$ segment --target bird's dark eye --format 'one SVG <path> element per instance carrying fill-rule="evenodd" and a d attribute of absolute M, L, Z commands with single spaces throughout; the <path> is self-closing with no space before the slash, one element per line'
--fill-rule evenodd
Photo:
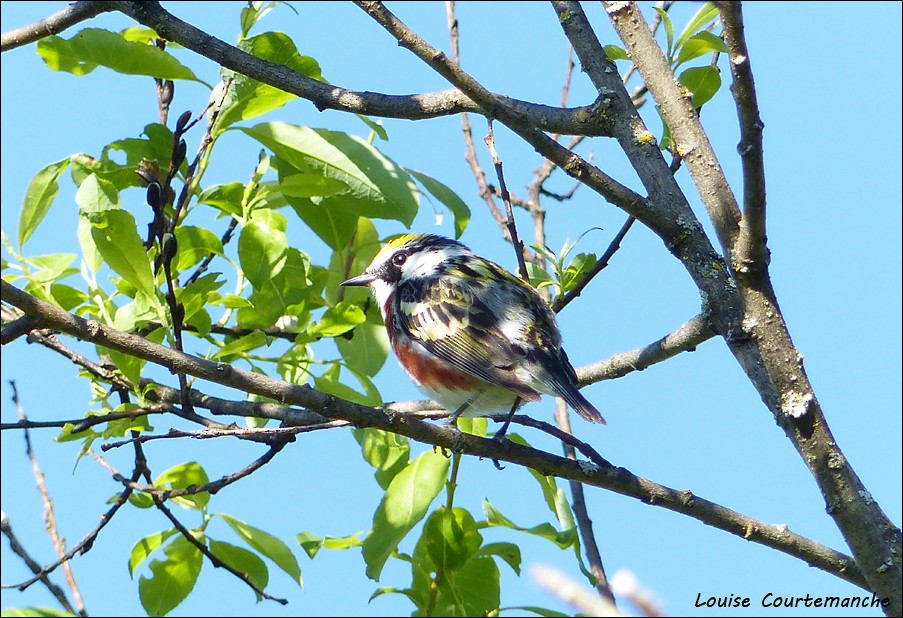
<path fill-rule="evenodd" d="M 408 255 L 404 252 L 398 252 L 392 256 L 392 263 L 397 266 L 402 266 L 406 262 Z"/>

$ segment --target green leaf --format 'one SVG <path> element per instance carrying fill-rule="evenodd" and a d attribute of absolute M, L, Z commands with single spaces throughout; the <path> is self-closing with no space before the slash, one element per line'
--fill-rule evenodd
<path fill-rule="evenodd" d="M 484 616 L 497 614 L 500 602 L 500 573 L 494 560 L 489 557 L 473 557 L 460 570 L 444 573 L 444 577 L 438 582 L 439 594 L 436 605 L 436 616 Z"/>
<path fill-rule="evenodd" d="M 343 133 L 276 122 L 260 124 L 241 130 L 274 152 L 278 158 L 298 171 L 316 173 L 345 183 L 350 189 L 341 195 L 322 198 L 321 204 L 351 215 L 396 220 L 410 226 L 418 210 L 419 202 L 416 187 L 408 174 L 400 167 L 362 139 Z M 284 176 L 289 172 L 279 169 Z"/>
<path fill-rule="evenodd" d="M 321 538 L 309 532 L 305 531 L 296 535 L 296 539 L 310 559 L 313 559 L 320 549 L 324 548 L 332 550 L 343 550 L 361 546 L 362 542 L 357 534 L 340 537 L 328 537 Z"/>
<path fill-rule="evenodd" d="M 135 571 L 138 567 L 142 563 L 168 539 L 179 532 L 173 528 L 165 531 L 156 533 L 148 536 L 136 542 L 131 551 L 128 563 L 129 576 L 133 576 Z"/>
<path fill-rule="evenodd" d="M 562 612 L 536 606 L 507 606 L 503 609 L 507 611 L 521 610 L 523 612 L 530 612 L 539 616 L 550 618 L 567 618 L 571 616 L 571 614 L 563 613 Z"/>
<path fill-rule="evenodd" d="M 226 514 L 218 514 L 247 544 L 258 552 L 271 560 L 293 579 L 297 584 L 303 588 L 303 582 L 300 567 L 295 556 L 289 547 L 280 539 L 264 531 Z"/>
<path fill-rule="evenodd" d="M 407 437 L 373 428 L 359 429 L 352 429 L 353 435 L 361 447 L 364 458 L 375 470 L 375 478 L 382 489 L 387 489 L 394 477 L 408 464 L 410 455 L 410 445 Z"/>
<path fill-rule="evenodd" d="M 219 279 L 222 273 L 209 273 L 196 279 L 189 284 L 176 290 L 176 298 L 185 309 L 184 323 L 200 328 L 198 334 L 205 335 L 209 333 L 209 315 L 206 311 L 206 307 L 211 297 L 227 282 L 223 279 Z"/>
<path fill-rule="evenodd" d="M 120 207 L 118 190 L 116 186 L 92 173 L 85 177 L 79 185 L 75 198 L 80 213 L 87 213 L 108 210 L 118 210 Z"/>
<path fill-rule="evenodd" d="M 687 69 L 680 74 L 679 79 L 685 88 L 692 93 L 692 101 L 695 108 L 699 108 L 714 97 L 721 85 L 720 71 L 715 66 L 706 66 L 702 67 L 696 67 Z"/>
<path fill-rule="evenodd" d="M 306 173 L 294 173 L 281 178 L 279 182 L 279 188 L 285 196 L 305 198 L 320 196 L 328 196 L 337 194 L 348 190 L 348 186 L 340 180 L 316 174 Z"/>
<path fill-rule="evenodd" d="M 135 295 L 133 290 L 132 293 L 136 298 L 115 310 L 113 325 L 116 329 L 127 332 L 131 332 L 140 328 L 149 322 L 154 321 L 158 318 L 157 308 L 151 298 L 145 294 L 139 294 Z"/>
<path fill-rule="evenodd" d="M 530 528 L 526 528 L 519 526 L 503 515 L 488 502 L 488 500 L 484 500 L 483 509 L 486 515 L 489 525 L 496 526 L 501 526 L 547 539 L 563 549 L 572 546 L 578 539 L 575 528 L 568 529 L 560 532 L 553 526 L 546 522 Z"/>
<path fill-rule="evenodd" d="M 88 295 L 83 291 L 64 284 L 53 283 L 50 288 L 50 293 L 54 301 L 62 308 L 67 311 L 71 311 L 88 300 Z"/>
<path fill-rule="evenodd" d="M 18 224 L 18 240 L 20 248 L 29 239 L 45 217 L 58 192 L 59 187 L 58 178 L 69 165 L 69 158 L 48 165 L 40 170 L 32 179 L 27 189 Z"/>
<path fill-rule="evenodd" d="M 314 340 L 323 337 L 336 337 L 347 332 L 365 321 L 364 312 L 356 305 L 340 301 L 336 306 L 328 308 L 319 322 L 310 326 L 307 333 Z"/>
<path fill-rule="evenodd" d="M 460 431 L 469 434 L 484 437 L 487 435 L 488 425 L 488 419 L 485 417 L 462 417 L 457 418 L 457 425 Z"/>
<path fill-rule="evenodd" d="M 259 289 L 256 289 L 249 299 L 251 304 L 249 308 L 240 308 L 237 316 L 239 327 L 264 329 L 273 326 L 280 317 L 287 315 L 299 317 L 302 325 L 309 319 L 304 315 L 308 301 L 315 302 L 319 297 L 311 286 L 309 257 L 293 248 L 289 247 L 285 255 L 285 261 L 278 274 Z"/>
<path fill-rule="evenodd" d="M 250 119 L 281 107 L 297 96 L 241 74 L 224 69 L 224 77 L 232 79 L 223 106 L 217 119 L 214 136 L 233 124 Z M 322 79 L 320 66 L 315 59 L 300 54 L 291 38 L 282 32 L 266 32 L 239 42 L 238 48 L 250 54 L 278 65 L 283 65 L 316 80 Z"/>
<path fill-rule="evenodd" d="M 103 348 L 104 352 L 109 355 L 116 367 L 130 383 L 137 386 L 140 382 L 141 372 L 147 362 L 146 360 L 115 350 Z"/>
<path fill-rule="evenodd" d="M 203 553 L 180 534 L 163 549 L 167 557 L 163 560 L 155 560 L 150 563 L 151 577 L 140 576 L 139 585 L 139 595 L 142 606 L 149 616 L 164 616 L 178 606 L 192 592 L 203 565 Z"/>
<path fill-rule="evenodd" d="M 436 179 L 415 170 L 408 169 L 407 171 L 422 184 L 425 189 L 448 208 L 454 216 L 455 226 L 455 239 L 460 237 L 470 221 L 471 211 L 465 202 L 450 188 Z"/>
<path fill-rule="evenodd" d="M 320 200 L 320 204 L 308 198 L 303 198 L 286 195 L 286 200 L 298 217 L 322 240 L 333 250 L 340 250 L 347 245 L 355 230 L 360 217 L 337 210 Z"/>
<path fill-rule="evenodd" d="M 127 211 L 118 209 L 81 213 L 91 224 L 90 236 L 97 250 L 105 262 L 128 283 L 151 298 L 155 297 L 156 287 L 150 261 L 139 236 L 133 215 Z"/>
<path fill-rule="evenodd" d="M 668 13 L 661 8 L 655 7 L 655 11 L 659 14 L 666 33 L 667 45 L 666 55 L 670 61 L 672 57 L 674 49 L 673 44 L 673 23 Z"/>
<path fill-rule="evenodd" d="M 483 539 L 477 528 L 474 518 L 467 510 L 457 507 L 451 509 L 441 506 L 431 514 L 424 525 L 423 534 L 426 549 L 437 568 L 446 571 L 460 569 L 481 547 Z"/>
<path fill-rule="evenodd" d="M 608 60 L 614 62 L 618 60 L 629 60 L 630 57 L 627 51 L 623 47 L 611 44 L 603 47 Z"/>
<path fill-rule="evenodd" d="M 144 44 L 152 43 L 159 38 L 156 32 L 152 29 L 138 26 L 133 26 L 120 31 L 121 36 L 128 41 L 140 42 Z M 178 46 L 178 44 L 171 42 L 167 42 L 167 46 Z"/>
<path fill-rule="evenodd" d="M 563 292 L 567 292 L 574 288 L 596 264 L 598 260 L 593 253 L 582 253 L 576 255 L 561 274 L 561 284 Z"/>
<path fill-rule="evenodd" d="M 687 24 L 678 39 L 675 46 L 675 50 L 679 49 L 696 33 L 700 30 L 707 27 L 709 23 L 719 16 L 718 10 L 712 3 L 708 2 L 701 6 Z"/>
<path fill-rule="evenodd" d="M 432 451 L 425 451 L 416 459 L 410 462 L 391 482 L 374 516 L 373 527 L 363 542 L 362 553 L 367 565 L 366 573 L 371 579 L 378 580 L 385 562 L 412 528 L 421 520 L 432 502 L 444 486 L 448 473 L 449 461 L 443 454 Z"/>
<path fill-rule="evenodd" d="M 79 272 L 78 269 L 72 268 L 70 266 L 77 256 L 75 254 L 62 253 L 58 254 L 48 254 L 27 259 L 27 262 L 36 269 L 31 275 L 30 279 L 36 283 L 49 283 L 66 277 Z"/>
<path fill-rule="evenodd" d="M 530 285 L 537 289 L 540 289 L 544 287 L 553 287 L 557 296 L 560 286 L 550 272 L 532 263 L 526 263 Z"/>
<path fill-rule="evenodd" d="M 98 66 L 103 66 L 120 73 L 132 75 L 144 75 L 161 79 L 182 79 L 201 82 L 190 69 L 183 65 L 171 55 L 155 46 L 127 40 L 120 34 L 97 28 L 85 28 L 68 40 L 55 36 L 48 36 L 37 42 L 37 51 L 50 69 L 69 72 L 75 75 L 84 75 L 92 71 Z"/>
<path fill-rule="evenodd" d="M 728 51 L 727 45 L 722 39 L 707 31 L 702 31 L 691 37 L 680 50 L 678 56 L 675 66 L 712 52 L 719 52 L 723 53 Z"/>
<path fill-rule="evenodd" d="M 269 571 L 263 560 L 254 553 L 244 548 L 220 541 L 209 539 L 209 546 L 212 553 L 226 564 L 238 572 L 247 576 L 247 580 L 259 590 L 264 591 L 269 581 Z M 257 592 L 257 601 L 262 600 L 262 596 Z"/>
<path fill-rule="evenodd" d="M 223 245 L 219 238 L 208 229 L 194 226 L 179 225 L 175 233 L 178 245 L 178 256 L 177 267 L 178 271 L 184 271 L 192 267 L 211 254 L 218 255 L 224 255 Z"/>
<path fill-rule="evenodd" d="M 246 186 L 237 181 L 226 184 L 220 184 L 211 186 L 201 192 L 197 199 L 199 204 L 208 204 L 218 209 L 226 214 L 240 216 L 243 214 L 242 204 Z"/>
<path fill-rule="evenodd" d="M 154 482 L 154 487 L 158 489 L 180 489 L 209 484 L 209 478 L 201 465 L 192 461 L 172 467 L 160 474 Z M 210 497 L 209 492 L 203 492 L 178 497 L 171 499 L 182 507 L 193 509 L 202 509 L 208 504 Z"/>
<path fill-rule="evenodd" d="M 359 392 L 340 381 L 341 364 L 333 363 L 322 376 L 314 376 L 314 384 L 315 388 L 331 395 L 363 405 L 376 406 L 382 403 L 377 391 L 370 381 L 365 381 L 360 374 L 352 373 L 365 388 L 365 393 Z"/>
<path fill-rule="evenodd" d="M 145 414 L 132 418 L 126 418 L 108 421 L 106 427 L 102 433 L 102 437 L 106 440 L 113 438 L 123 437 L 133 431 L 139 432 L 148 431 L 153 429 L 148 420 L 148 416 Z M 112 410 L 113 413 L 130 412 L 140 409 L 136 404 L 130 403 L 126 403 L 118 406 Z"/>
<path fill-rule="evenodd" d="M 384 127 L 378 122 L 372 120 L 366 116 L 361 114 L 357 114 L 357 117 L 369 127 L 373 133 L 383 141 L 388 141 L 388 135 Z"/>
<path fill-rule="evenodd" d="M 389 355 L 389 342 L 385 327 L 368 321 L 366 321 L 354 327 L 349 336 L 336 338 L 335 342 L 340 353 L 347 366 L 351 369 L 371 377 L 375 376 L 384 365 Z"/>
<path fill-rule="evenodd" d="M 365 308 L 369 322 L 383 326 L 382 317 L 369 289 L 364 286 L 344 287 L 339 284 L 352 275 L 363 272 L 381 248 L 380 236 L 373 223 L 370 219 L 362 217 L 357 219 L 351 230 L 352 236 L 339 248 L 332 253 L 328 266 L 325 270 L 325 296 L 332 305 L 341 299 Z"/>
<path fill-rule="evenodd" d="M 165 175 L 171 158 L 174 136 L 170 128 L 158 123 L 148 123 L 143 130 L 143 137 L 136 138 L 130 137 L 114 141 L 103 148 L 101 159 L 97 160 L 87 155 L 78 155 L 78 169 L 73 159 L 73 178 L 78 174 L 85 174 L 80 168 L 92 172 L 109 181 L 120 190 L 128 187 L 141 186 L 141 181 L 135 172 L 137 168 L 143 168 L 153 172 L 156 176 L 162 179 Z M 125 165 L 120 165 L 110 159 L 113 152 L 125 154 Z M 187 169 L 187 162 L 183 162 L 182 169 Z"/>
<path fill-rule="evenodd" d="M 239 258 L 244 274 L 256 290 L 264 287 L 281 269 L 285 262 L 285 255 L 288 248 L 288 242 L 285 232 L 286 221 L 280 214 L 279 217 L 266 219 L 256 217 L 243 228 L 239 238 L 238 250 Z"/>
<path fill-rule="evenodd" d="M 479 555 L 493 556 L 497 556 L 507 563 L 518 576 L 520 576 L 522 559 L 520 547 L 514 543 L 502 542 L 485 544 L 479 551 Z"/>
<path fill-rule="evenodd" d="M 263 331 L 255 331 L 231 341 L 214 353 L 213 358 L 222 359 L 227 362 L 231 362 L 234 356 L 268 345 L 270 341 L 269 337 Z"/>

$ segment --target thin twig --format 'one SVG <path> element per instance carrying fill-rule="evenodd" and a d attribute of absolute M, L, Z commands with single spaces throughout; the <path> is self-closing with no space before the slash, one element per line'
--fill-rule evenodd
<path fill-rule="evenodd" d="M 38 578 L 65 610 L 71 614 L 75 614 L 76 612 L 62 588 L 53 583 L 47 574 L 42 572 L 42 568 L 40 564 L 32 558 L 13 532 L 11 524 L 5 510 L 0 515 L 0 532 L 7 537 L 12 552 L 20 557 L 28 568 L 32 573 L 38 575 Z"/>
<path fill-rule="evenodd" d="M 117 497 L 110 509 L 101 516 L 99 524 L 76 544 L 63 556 L 53 563 L 45 566 L 32 578 L 21 583 L 13 585 L 3 584 L 1 588 L 14 588 L 23 591 L 52 572 L 62 564 L 72 559 L 75 555 L 85 553 L 91 549 L 100 532 L 112 519 L 115 514 L 127 500 L 133 491 L 127 486 Z M 132 477 L 132 483 L 140 477 L 140 471 L 136 470 Z"/>
<path fill-rule="evenodd" d="M 44 510 L 43 517 L 46 529 L 58 556 L 62 558 L 66 553 L 64 540 L 60 537 L 52 499 L 46 484 L 44 475 L 38 463 L 31 445 L 30 432 L 26 428 L 23 432 L 26 448 L 26 455 L 30 462 L 38 490 L 41 496 Z M 73 596 L 73 601 L 79 615 L 86 616 L 84 604 L 79 587 L 72 571 L 71 566 L 67 560 L 62 564 L 65 577 Z M 25 414 L 19 398 L 15 382 L 10 380 L 10 385 L 13 393 L 12 398 L 16 408 L 20 421 L 27 422 L 27 418 Z"/>
<path fill-rule="evenodd" d="M 634 371 L 641 371 L 652 365 L 663 361 L 680 353 L 695 350 L 698 345 L 715 336 L 707 316 L 700 314 L 691 319 L 671 333 L 648 345 L 629 351 L 618 353 L 609 358 L 577 369 L 578 377 L 581 384 L 593 383 L 605 380 L 616 379 Z"/>
<path fill-rule="evenodd" d="M 274 438 L 270 440 L 270 448 L 260 457 L 244 468 L 240 470 L 204 484 L 172 489 L 159 489 L 149 485 L 143 485 L 137 482 L 137 478 L 125 478 L 100 457 L 95 455 L 96 460 L 111 472 L 113 479 L 120 483 L 131 491 L 147 494 L 162 501 L 170 500 L 174 498 L 205 493 L 216 494 L 224 488 L 240 480 L 249 476 L 271 461 L 293 438 L 295 432 L 287 431 L 277 436 L 273 430 L 264 430 L 258 429 L 249 431 L 267 432 Z M 140 440 L 123 442 L 123 444 L 140 444 Z"/>
<path fill-rule="evenodd" d="M 494 189 L 488 182 L 477 156 L 473 138 L 473 132 L 467 112 L 461 112 L 462 134 L 465 146 L 465 159 L 470 167 L 476 181 L 479 194 L 485 201 L 490 214 L 502 230 L 506 240 L 511 242 L 511 236 L 506 224 L 506 218 L 492 197 L 497 194 Z M 459 46 L 459 26 L 455 13 L 455 8 L 453 0 L 447 0 L 445 4 L 449 31 L 452 59 L 454 63 L 460 65 Z"/>
<path fill-rule="evenodd" d="M 611 603 L 616 604 L 615 598 L 606 575 L 591 519 L 587 508 L 583 485 L 577 481 L 568 481 L 572 497 L 572 505 L 591 572 L 596 580 L 595 588 L 600 595 Z M 555 420 L 561 430 L 568 434 L 572 434 L 567 404 L 560 397 L 556 402 Z M 576 460 L 576 453 L 573 446 L 564 442 L 562 444 L 565 457 Z"/>
<path fill-rule="evenodd" d="M 767 275 L 766 210 L 766 196 L 763 145 L 763 133 L 764 125 L 760 117 L 756 91 L 743 25 L 742 3 L 726 2 L 717 2 L 729 51 L 730 66 L 733 82 L 731 89 L 737 111 L 741 136 L 738 148 L 743 171 L 743 215 L 740 225 L 740 234 L 735 253 L 739 276 L 754 276 L 760 279 Z"/>
<path fill-rule="evenodd" d="M 629 216 L 609 245 L 608 249 L 598 259 L 591 269 L 585 273 L 579 282 L 571 289 L 566 293 L 558 298 L 552 305 L 553 312 L 559 312 L 572 301 L 579 296 L 592 279 L 602 270 L 607 266 L 614 254 L 620 248 L 620 244 L 635 221 L 635 217 Z"/>
<path fill-rule="evenodd" d="M 275 597 L 267 593 L 251 581 L 249 573 L 240 571 L 221 560 L 208 548 L 206 544 L 197 538 L 193 532 L 189 530 L 173 515 L 171 510 L 157 496 L 152 496 L 156 507 L 166 516 L 183 537 L 203 554 L 215 568 L 222 568 L 229 572 L 252 588 L 256 594 L 263 598 L 274 601 L 282 605 L 288 605 L 288 600 L 283 598 Z"/>
<path fill-rule="evenodd" d="M 507 217 L 505 223 L 509 235 L 516 254 L 520 275 L 525 281 L 529 279 L 524 256 L 524 245 L 519 239 L 513 211 L 503 172 L 503 164 L 496 150 L 494 136 L 492 119 L 488 123 L 488 132 L 484 140 L 489 150 L 499 182 L 499 186 Z"/>

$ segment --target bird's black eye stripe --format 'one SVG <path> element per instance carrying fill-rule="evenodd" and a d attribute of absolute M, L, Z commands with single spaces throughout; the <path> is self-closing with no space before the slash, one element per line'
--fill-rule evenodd
<path fill-rule="evenodd" d="M 402 266 L 406 261 L 408 257 L 407 253 L 403 251 L 399 251 L 392 256 L 391 260 L 394 265 L 398 266 Z"/>

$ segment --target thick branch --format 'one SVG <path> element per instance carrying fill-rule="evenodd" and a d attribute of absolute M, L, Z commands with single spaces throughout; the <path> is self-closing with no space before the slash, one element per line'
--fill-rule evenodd
<path fill-rule="evenodd" d="M 730 256 L 739 230 L 740 213 L 734 196 L 721 168 L 713 149 L 692 105 L 691 94 L 680 86 L 652 32 L 635 3 L 604 1 L 604 5 L 617 32 L 659 106 L 663 117 L 671 131 L 676 150 L 686 161 L 702 201 L 712 221 L 725 255 Z"/>
<path fill-rule="evenodd" d="M 611 466 L 602 460 L 589 464 L 585 461 L 575 461 L 508 441 L 497 441 L 455 431 L 448 427 L 435 425 L 403 414 L 391 414 L 382 409 L 369 408 L 324 394 L 304 385 L 297 385 L 175 351 L 144 339 L 74 315 L 30 295 L 1 280 L 2 300 L 17 307 L 45 326 L 78 338 L 147 360 L 158 365 L 250 393 L 266 396 L 289 405 L 302 405 L 328 418 L 345 420 L 359 427 L 372 427 L 407 436 L 420 442 L 490 460 L 503 461 L 532 468 L 540 473 L 599 487 L 694 517 L 707 524 L 789 554 L 860 586 L 864 586 L 864 580 L 850 557 L 793 533 L 784 526 L 765 524 L 724 507 L 697 497 L 688 491 L 678 491 L 636 476 L 623 468 Z"/>
<path fill-rule="evenodd" d="M 104 3 L 108 10 L 117 10 L 154 30 L 162 38 L 179 44 L 220 65 L 310 101 L 320 110 L 329 109 L 374 116 L 415 120 L 445 116 L 467 111 L 486 115 L 486 111 L 459 91 L 453 90 L 425 94 L 395 95 L 351 90 L 315 80 L 286 67 L 257 58 L 202 31 L 170 14 L 156 2 L 114 2 Z M 563 109 L 502 97 L 506 102 L 537 125 L 565 134 L 605 135 L 605 127 L 593 122 L 589 107 Z"/>
<path fill-rule="evenodd" d="M 837 445 L 803 367 L 801 355 L 793 343 L 771 285 L 764 259 L 757 262 L 757 278 L 746 280 L 742 263 L 738 264 L 733 253 L 740 231 L 739 210 L 692 105 L 682 92 L 637 7 L 631 2 L 605 2 L 610 18 L 660 106 L 679 150 L 683 154 L 724 249 L 736 274 L 737 290 L 742 300 L 737 317 L 742 316 L 743 334 L 725 338 L 731 350 L 813 475 L 826 502 L 826 507 L 852 551 L 873 592 L 891 601 L 885 612 L 889 615 L 900 615 L 903 610 L 903 570 L 899 559 L 903 545 L 900 531 L 871 496 Z M 754 237 L 759 226 L 764 234 L 764 221 L 749 224 L 749 244 L 762 240 Z M 752 216 L 764 216 L 764 210 Z"/>

